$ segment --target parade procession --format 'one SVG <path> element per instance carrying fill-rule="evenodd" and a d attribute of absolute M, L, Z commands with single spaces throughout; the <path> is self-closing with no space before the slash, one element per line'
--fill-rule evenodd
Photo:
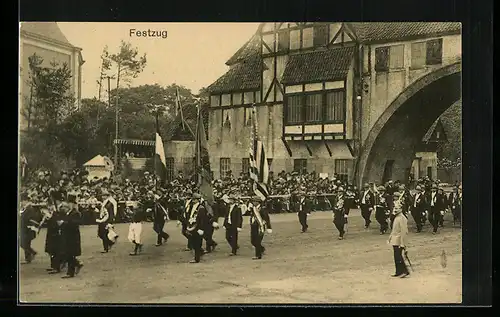
<path fill-rule="evenodd" d="M 237 296 L 246 302 L 257 302 L 263 298 L 291 302 L 300 287 L 316 301 L 354 302 L 360 283 L 372 283 L 372 293 L 379 293 L 386 280 L 425 284 L 437 277 L 435 291 L 454 290 L 455 280 L 445 279 L 445 267 L 458 267 L 461 253 L 462 193 L 460 152 L 461 132 L 456 119 L 461 110 L 461 95 L 453 92 L 456 76 L 461 71 L 460 26 L 451 23 L 252 23 L 250 38 L 225 62 L 229 70 L 194 94 L 183 85 L 147 83 L 120 86 L 120 75 L 133 84 L 149 63 L 167 63 L 153 52 L 140 56 L 142 41 L 154 41 L 144 36 L 122 43 L 116 55 L 106 45 L 99 60 L 98 98 L 63 99 L 61 91 L 51 97 L 41 94 L 57 84 L 50 79 L 68 73 L 69 86 L 60 88 L 79 96 L 81 85 L 82 49 L 72 45 L 62 32 L 77 35 L 72 23 L 22 23 L 21 36 L 25 36 L 23 64 L 32 79 L 24 88 L 20 144 L 19 177 L 19 244 L 20 280 L 25 300 L 56 301 L 43 293 L 42 283 L 58 289 L 64 300 L 121 302 L 148 301 L 182 302 L 193 293 L 209 303 L 219 287 L 229 289 L 217 295 L 220 301 Z M 59 74 L 45 66 L 43 49 L 32 54 L 38 37 L 65 48 L 72 67 L 62 67 Z M 65 103 L 78 105 L 76 110 L 45 110 Z M 421 85 L 443 85 L 440 97 Z M 200 71 L 190 77 L 168 78 L 171 82 L 190 82 Z M 350 288 L 349 295 L 333 295 L 332 289 Z M 407 72 L 405 80 L 393 79 L 395 70 Z M 169 30 L 164 37 L 154 39 L 165 44 L 176 29 Z M 162 285 L 182 285 L 186 286 L 166 290 Z M 405 89 L 419 96 L 418 105 Z M 387 298 L 401 296 L 385 289 Z M 319 286 L 328 281 L 338 286 Z"/>

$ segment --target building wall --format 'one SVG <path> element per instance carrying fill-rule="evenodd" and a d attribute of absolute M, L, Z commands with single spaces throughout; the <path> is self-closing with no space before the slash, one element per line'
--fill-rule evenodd
<path fill-rule="evenodd" d="M 178 172 L 183 170 L 185 166 L 184 165 L 185 160 L 192 160 L 195 156 L 195 143 L 192 141 L 169 141 L 164 143 L 164 149 L 166 158 L 174 158 L 174 168 L 173 175 L 176 176 Z"/>
<path fill-rule="evenodd" d="M 417 152 L 410 171 L 414 174 L 415 179 L 421 178 L 427 176 L 428 176 L 427 170 L 430 168 L 432 169 L 431 178 L 435 181 L 438 177 L 437 162 L 437 152 Z"/>
<path fill-rule="evenodd" d="M 20 66 L 19 99 L 20 111 L 24 107 L 28 105 L 30 96 L 29 73 L 29 57 L 35 54 L 43 59 L 42 67 L 52 67 L 50 63 L 54 61 L 59 64 L 67 63 L 72 73 L 71 84 L 71 92 L 75 98 L 75 107 L 79 107 L 81 96 L 81 68 L 78 49 L 72 49 L 55 44 L 50 44 L 49 42 L 21 36 L 20 45 Z M 27 122 L 24 117 L 20 115 L 20 125 L 22 131 L 27 127 Z"/>
<path fill-rule="evenodd" d="M 432 37 L 417 40 L 370 45 L 363 47 L 363 66 L 365 74 L 364 81 L 367 86 L 362 98 L 363 119 L 362 126 L 362 140 L 365 140 L 369 132 L 379 117 L 397 96 L 407 87 L 423 76 L 443 66 L 455 63 L 461 60 L 461 35 L 448 35 L 440 37 Z M 438 38 L 442 38 L 442 63 L 439 65 L 427 65 L 417 69 L 412 68 L 412 43 L 418 43 Z M 393 47 L 399 45 L 403 45 L 403 59 L 404 63 L 402 67 L 389 69 L 387 72 L 375 72 L 375 66 L 376 62 L 375 57 L 375 52 L 377 48 L 388 46 Z"/>

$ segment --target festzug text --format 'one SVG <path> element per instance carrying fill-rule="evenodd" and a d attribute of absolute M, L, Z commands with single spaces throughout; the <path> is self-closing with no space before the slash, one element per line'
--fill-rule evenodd
<path fill-rule="evenodd" d="M 129 32 L 129 36 L 132 37 L 140 37 L 159 38 L 166 39 L 167 37 L 167 31 L 165 30 L 150 30 L 152 29 L 144 30 L 130 29 Z"/>

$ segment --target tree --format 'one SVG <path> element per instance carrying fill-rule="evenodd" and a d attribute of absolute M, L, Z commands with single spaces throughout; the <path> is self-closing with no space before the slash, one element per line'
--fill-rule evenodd
<path fill-rule="evenodd" d="M 130 43 L 127 43 L 122 40 L 120 45 L 119 52 L 114 54 L 110 54 L 105 46 L 103 54 L 103 60 L 107 62 L 110 70 L 114 66 L 116 70 L 112 77 L 116 77 L 116 89 L 120 89 L 120 81 L 122 80 L 130 83 L 131 79 L 136 78 L 142 72 L 146 65 L 147 61 L 145 53 L 142 57 L 138 57 L 138 49 L 133 47 Z"/>

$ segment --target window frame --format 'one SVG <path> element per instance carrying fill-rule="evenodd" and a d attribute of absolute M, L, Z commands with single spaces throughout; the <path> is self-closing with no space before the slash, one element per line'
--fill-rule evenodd
<path fill-rule="evenodd" d="M 229 171 L 231 171 L 231 158 L 227 157 L 221 157 L 219 163 L 219 169 L 220 179 L 224 179 L 229 175 Z M 223 166 L 226 167 L 227 164 L 227 170 L 224 169 Z"/>
<path fill-rule="evenodd" d="M 300 92 L 285 94 L 284 99 L 284 126 L 305 125 L 310 125 L 333 124 L 345 124 L 346 120 L 347 101 L 345 88 L 339 88 L 335 89 L 331 89 L 314 91 Z M 326 120 L 326 112 L 327 94 L 335 92 L 343 92 L 343 120 Z M 320 121 L 311 122 L 307 122 L 305 115 L 306 100 L 306 96 L 320 94 L 322 95 L 321 115 L 322 117 Z M 291 123 L 288 119 L 288 103 L 289 97 L 296 97 L 300 96 L 302 100 L 301 104 L 302 118 L 302 122 L 295 122 Z"/>
<path fill-rule="evenodd" d="M 166 157 L 165 159 L 166 175 L 166 179 L 169 181 L 173 180 L 175 176 L 175 158 L 173 157 Z"/>
<path fill-rule="evenodd" d="M 298 159 L 294 159 L 293 164 L 293 169 L 294 171 L 299 173 L 300 174 L 304 174 L 304 172 L 307 172 L 307 159 L 303 159 L 302 158 Z M 297 169 L 297 165 L 300 165 L 300 169 Z M 300 164 L 297 164 L 298 163 Z"/>
<path fill-rule="evenodd" d="M 401 70 L 405 68 L 405 44 L 395 44 L 397 45 L 393 45 L 389 46 L 389 50 L 388 63 L 389 70 Z M 393 67 L 392 68 L 391 61 L 391 57 L 397 55 L 393 54 L 392 55 L 393 49 L 397 49 L 395 48 L 401 48 L 402 50 L 402 54 L 401 58 L 402 64 L 401 66 Z"/>
<path fill-rule="evenodd" d="M 290 30 L 288 29 L 282 29 L 277 32 L 277 52 L 288 52 L 290 49 Z M 286 39 L 282 39 L 284 41 L 282 44 L 281 38 L 279 37 L 282 35 L 286 35 Z M 286 46 L 284 47 L 281 46 L 286 42 Z"/>
<path fill-rule="evenodd" d="M 427 46 L 427 41 L 417 41 L 419 42 L 415 42 L 411 43 L 411 48 L 410 46 L 411 54 L 410 69 L 422 69 L 426 67 L 427 66 L 426 62 L 427 56 L 426 58 Z M 420 58 L 424 59 L 423 60 L 423 63 L 420 64 L 422 65 L 414 64 L 414 46 L 416 45 L 423 45 L 423 52 L 424 56 Z"/>
<path fill-rule="evenodd" d="M 389 61 L 390 57 L 390 46 L 382 46 L 380 47 L 376 47 L 375 50 L 375 63 L 374 68 L 375 72 L 388 72 L 390 68 L 389 69 L 390 65 Z M 378 59 L 379 53 L 377 53 L 381 51 L 386 49 L 387 53 L 385 61 L 385 66 L 383 65 L 381 66 Z"/>
<path fill-rule="evenodd" d="M 426 66 L 441 65 L 443 62 L 443 38 L 439 38 L 435 39 L 425 41 L 426 49 L 426 53 L 425 64 Z M 436 59 L 430 61 L 429 52 L 430 43 L 434 43 L 432 42 L 436 42 L 439 44 L 439 48 L 440 56 L 438 57 L 434 56 L 433 59 Z"/>
<path fill-rule="evenodd" d="M 329 36 L 330 27 L 329 24 L 318 24 L 313 26 L 313 47 L 326 47 L 329 43 L 330 34 Z M 318 42 L 317 37 L 317 33 L 319 29 L 323 29 L 323 33 L 324 39 L 323 43 L 316 43 Z"/>
<path fill-rule="evenodd" d="M 349 180 L 349 166 L 351 159 L 335 159 L 334 166 L 334 172 L 341 181 L 348 182 Z M 344 163 L 344 166 L 341 167 L 345 168 L 345 173 L 341 173 L 338 169 L 338 163 Z"/>

